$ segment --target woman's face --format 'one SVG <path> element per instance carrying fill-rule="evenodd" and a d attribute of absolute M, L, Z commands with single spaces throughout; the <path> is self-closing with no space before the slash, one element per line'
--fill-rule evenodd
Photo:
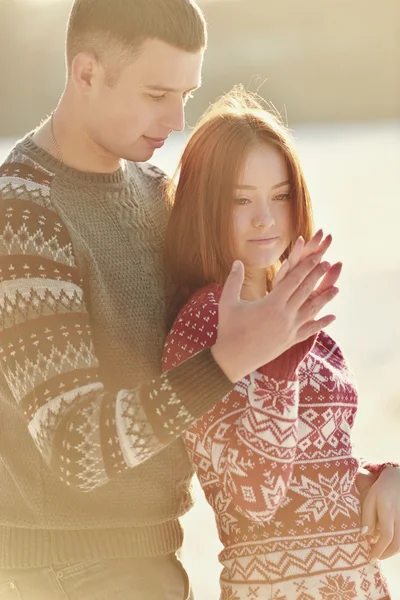
<path fill-rule="evenodd" d="M 292 211 L 290 194 L 291 188 L 288 171 L 284 158 L 280 151 L 272 145 L 261 143 L 250 151 L 235 189 L 233 217 L 233 238 L 234 258 L 242 261 L 245 267 L 252 270 L 264 269 L 274 264 L 289 246 L 292 231 L 291 216 Z"/>

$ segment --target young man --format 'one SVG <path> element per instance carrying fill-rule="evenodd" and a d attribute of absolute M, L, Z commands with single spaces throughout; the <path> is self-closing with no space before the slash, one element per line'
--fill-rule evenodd
<path fill-rule="evenodd" d="M 241 265 L 229 277 L 221 303 L 219 337 L 213 348 L 199 354 L 164 376 L 159 376 L 164 334 L 164 287 L 162 261 L 163 236 L 168 213 L 162 194 L 164 175 L 155 168 L 144 164 L 171 134 L 184 128 L 184 106 L 192 91 L 200 86 L 206 30 L 202 13 L 192 0 L 75 0 L 67 32 L 67 84 L 53 116 L 16 145 L 0 169 L 0 366 L 0 419 L 0 593 L 28 600 L 105 598 L 142 600 L 183 599 L 189 595 L 187 577 L 176 555 L 183 541 L 179 517 L 193 505 L 189 487 L 192 471 L 180 435 L 229 391 L 233 383 L 323 326 L 312 319 L 328 299 L 322 293 L 311 303 L 302 305 L 328 266 L 319 263 L 323 252 L 305 258 L 284 277 L 265 301 L 247 305 L 238 300 L 243 275 Z M 332 276 L 327 272 L 324 289 Z"/>

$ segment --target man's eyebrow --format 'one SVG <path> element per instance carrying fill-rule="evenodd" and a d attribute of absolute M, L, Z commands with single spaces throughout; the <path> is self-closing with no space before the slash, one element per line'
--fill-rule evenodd
<path fill-rule="evenodd" d="M 180 90 L 173 88 L 160 85 L 146 85 L 141 87 L 155 91 L 178 93 L 180 92 Z M 188 90 L 184 92 L 185 94 L 190 93 L 198 89 L 199 89 L 200 85 L 193 87 Z"/>

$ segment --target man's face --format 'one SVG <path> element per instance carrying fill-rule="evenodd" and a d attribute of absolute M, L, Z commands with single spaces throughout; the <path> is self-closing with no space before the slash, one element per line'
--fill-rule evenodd
<path fill-rule="evenodd" d="M 105 70 L 100 66 L 92 80 L 89 92 L 85 96 L 85 120 L 89 129 L 88 133 L 95 143 L 105 152 L 120 158 L 135 161 L 145 161 L 151 158 L 155 150 L 163 145 L 171 131 L 181 131 L 185 125 L 184 106 L 191 93 L 201 85 L 201 72 L 204 50 L 190 53 L 155 39 L 150 39 L 145 41 L 137 57 L 123 69 L 116 83 L 111 88 L 107 83 Z"/>

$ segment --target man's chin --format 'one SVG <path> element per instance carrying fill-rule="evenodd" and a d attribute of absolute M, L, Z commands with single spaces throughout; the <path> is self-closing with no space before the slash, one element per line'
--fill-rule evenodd
<path fill-rule="evenodd" d="M 129 157 L 125 157 L 127 161 L 128 160 L 132 162 L 145 162 L 149 160 L 153 157 L 155 150 L 149 149 L 145 151 L 143 149 L 132 153 Z"/>

